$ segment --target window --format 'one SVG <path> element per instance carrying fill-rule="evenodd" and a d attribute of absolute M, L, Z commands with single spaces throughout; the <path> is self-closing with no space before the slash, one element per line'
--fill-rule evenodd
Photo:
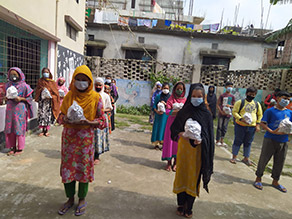
<path fill-rule="evenodd" d="M 125 60 L 126 59 L 130 59 L 141 60 L 148 61 L 152 59 L 143 49 L 143 51 L 141 50 L 126 50 Z M 148 51 L 148 52 L 155 60 L 157 52 L 155 51 Z"/>
<path fill-rule="evenodd" d="M 66 35 L 75 41 L 76 41 L 77 36 L 77 32 L 70 24 L 66 23 Z"/>
<path fill-rule="evenodd" d="M 89 41 L 94 41 L 94 35 L 90 35 L 89 33 L 88 38 Z"/>
<path fill-rule="evenodd" d="M 138 42 L 141 43 L 145 43 L 145 37 L 138 37 Z"/>
<path fill-rule="evenodd" d="M 134 9 L 135 9 L 135 4 L 136 0 L 131 0 L 131 8 Z"/>
<path fill-rule="evenodd" d="M 41 44 L 40 40 L 27 39 L 23 38 L 17 38 L 9 36 L 7 38 L 7 66 L 11 67 L 16 66 L 22 69 L 23 72 L 25 72 L 26 77 L 26 81 L 32 88 L 36 88 L 37 82 L 40 76 L 40 70 L 41 66 L 40 62 L 41 56 Z"/>
<path fill-rule="evenodd" d="M 96 56 L 103 57 L 103 53 L 104 49 L 102 48 L 101 48 L 94 46 L 87 46 L 86 53 L 87 56 Z"/>
<path fill-rule="evenodd" d="M 223 65 L 228 69 L 229 69 L 230 61 L 230 59 L 228 58 L 214 57 L 210 57 L 204 56 L 203 59 L 203 63 L 201 64 L 206 65 Z"/>
<path fill-rule="evenodd" d="M 217 50 L 218 48 L 218 43 L 212 43 L 212 47 L 210 47 L 214 50 Z"/>
<path fill-rule="evenodd" d="M 282 57 L 285 43 L 285 41 L 281 41 L 280 43 L 279 41 L 277 48 L 276 49 L 275 58 L 281 58 Z"/>

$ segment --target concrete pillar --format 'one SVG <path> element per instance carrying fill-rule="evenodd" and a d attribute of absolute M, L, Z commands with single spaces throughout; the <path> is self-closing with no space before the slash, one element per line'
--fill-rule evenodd
<path fill-rule="evenodd" d="M 192 83 L 198 83 L 200 82 L 201 72 L 201 64 L 194 64 L 193 67 L 192 79 Z"/>
<path fill-rule="evenodd" d="M 285 90 L 286 77 L 287 77 L 288 70 L 287 69 L 283 69 L 282 72 L 281 83 L 280 88 L 281 90 Z"/>
<path fill-rule="evenodd" d="M 93 57 L 92 64 L 94 68 L 93 69 L 93 75 L 96 77 L 100 76 L 100 72 L 101 58 L 99 57 Z"/>

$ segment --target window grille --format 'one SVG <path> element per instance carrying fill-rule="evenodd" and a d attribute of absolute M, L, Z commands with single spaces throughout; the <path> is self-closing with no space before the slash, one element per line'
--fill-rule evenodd
<path fill-rule="evenodd" d="M 76 41 L 77 33 L 77 32 L 70 24 L 66 23 L 66 35 L 75 41 Z"/>
<path fill-rule="evenodd" d="M 10 67 L 18 67 L 22 70 L 26 77 L 26 81 L 32 88 L 36 87 L 38 79 L 40 78 L 40 72 L 43 67 L 47 67 L 48 61 L 48 41 L 42 39 L 3 21 L 0 21 L 0 82 L 6 82 L 7 78 L 7 73 Z"/>

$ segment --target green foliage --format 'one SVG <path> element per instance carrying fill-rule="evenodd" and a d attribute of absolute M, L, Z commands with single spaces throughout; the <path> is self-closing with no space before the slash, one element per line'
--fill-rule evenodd
<path fill-rule="evenodd" d="M 285 28 L 279 30 L 273 33 L 268 37 L 266 39 L 267 42 L 271 42 L 272 41 L 277 40 L 282 37 L 289 33 L 292 33 L 292 17 L 288 23 Z"/>
<path fill-rule="evenodd" d="M 150 113 L 150 106 L 145 104 L 143 106 L 137 107 L 131 106 L 127 106 L 119 105 L 117 108 L 117 112 L 119 113 L 135 115 L 149 115 Z"/>
<path fill-rule="evenodd" d="M 155 83 L 158 81 L 163 84 L 164 83 L 166 82 L 172 85 L 176 84 L 178 82 L 182 80 L 178 77 L 171 76 L 167 76 L 162 73 L 162 71 L 160 71 L 156 73 L 154 72 L 152 72 L 148 75 L 150 76 L 151 86 L 154 87 Z M 185 83 L 189 83 L 189 81 L 185 80 L 187 81 L 182 81 Z"/>
<path fill-rule="evenodd" d="M 275 5 L 279 3 L 284 4 L 288 3 L 292 3 L 292 0 L 270 0 L 270 4 Z"/>

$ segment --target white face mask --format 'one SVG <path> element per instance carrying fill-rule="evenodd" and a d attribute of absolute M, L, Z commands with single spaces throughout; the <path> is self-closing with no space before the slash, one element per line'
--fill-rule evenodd
<path fill-rule="evenodd" d="M 50 74 L 46 72 L 44 73 L 43 74 L 44 79 L 45 78 L 49 78 Z"/>
<path fill-rule="evenodd" d="M 87 89 L 89 85 L 88 81 L 80 81 L 76 80 L 74 84 L 77 89 L 83 91 Z"/>
<path fill-rule="evenodd" d="M 169 92 L 169 90 L 168 89 L 164 89 L 161 91 L 165 94 L 168 94 Z"/>
<path fill-rule="evenodd" d="M 111 83 L 111 80 L 110 79 L 106 79 L 105 82 L 106 83 Z"/>

